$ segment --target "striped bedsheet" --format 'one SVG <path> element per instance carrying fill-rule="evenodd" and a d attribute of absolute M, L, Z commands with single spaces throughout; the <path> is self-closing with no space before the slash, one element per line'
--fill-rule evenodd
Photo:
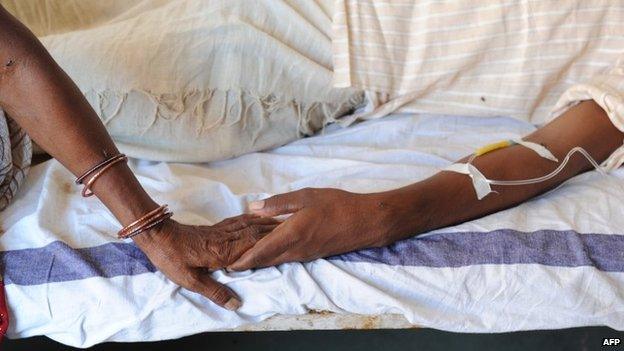
<path fill-rule="evenodd" d="M 84 347 L 106 341 L 158 340 L 255 323 L 277 314 L 303 314 L 313 309 L 345 313 L 374 314 L 402 314 L 412 324 L 454 331 L 487 332 L 603 325 L 624 330 L 624 218 L 621 214 L 624 186 L 622 169 L 606 177 L 592 171 L 573 179 L 557 189 L 517 207 L 470 222 L 434 231 L 387 247 L 354 252 L 304 264 L 294 263 L 253 271 L 233 273 L 218 271 L 213 276 L 239 293 L 245 302 L 240 312 L 225 311 L 196 294 L 180 288 L 160 274 L 131 242 L 119 242 L 113 237 L 119 223 L 96 199 L 82 199 L 78 188 L 72 184 L 73 176 L 54 160 L 33 167 L 23 189 L 1 216 L 0 258 L 13 322 L 8 334 L 12 338 L 43 334 L 68 345 Z M 531 124 L 509 118 L 477 119 L 457 116 L 398 115 L 334 130 L 269 151 L 204 165 L 130 161 L 130 165 L 150 194 L 171 206 L 178 221 L 196 224 L 209 224 L 244 211 L 246 201 L 298 188 L 331 186 L 359 192 L 386 190 L 425 178 L 476 147 L 492 141 L 515 138 L 535 129 Z"/>
<path fill-rule="evenodd" d="M 527 0 L 462 0 L 448 1 L 426 0 L 336 0 L 333 21 L 333 39 L 334 83 L 341 87 L 351 86 L 378 93 L 377 107 L 392 111 L 400 107 L 403 111 L 482 116 L 511 116 L 538 124 L 547 121 L 553 106 L 566 90 L 576 84 L 588 83 L 597 75 L 606 73 L 624 58 L 624 2 L 608 0 L 577 0 L 555 1 Z M 612 73 L 621 77 L 621 69 Z M 604 84 L 598 86 L 606 90 Z"/>

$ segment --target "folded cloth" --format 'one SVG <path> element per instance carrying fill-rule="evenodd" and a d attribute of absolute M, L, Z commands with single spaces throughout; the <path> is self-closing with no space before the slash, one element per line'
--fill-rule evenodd
<path fill-rule="evenodd" d="M 377 116 L 400 108 L 405 112 L 420 112 L 477 116 L 510 116 L 537 124 L 545 123 L 553 105 L 569 86 L 603 73 L 621 56 L 624 45 L 624 2 L 603 0 L 537 1 L 508 1 L 500 0 L 481 2 L 466 0 L 442 2 L 426 1 L 337 0 L 335 6 L 333 25 L 334 81 L 337 87 L 354 87 L 370 91 L 373 98 L 371 108 Z"/>
<path fill-rule="evenodd" d="M 30 166 L 32 155 L 32 146 L 30 138 L 20 126 L 10 118 L 6 118 L 4 112 L 0 109 L 0 211 L 2 211 L 9 203 L 24 180 Z"/>
<path fill-rule="evenodd" d="M 181 162 L 206 162 L 279 146 L 303 136 L 313 134 L 327 124 L 338 120 L 364 102 L 364 94 L 356 89 L 332 87 L 331 16 L 331 1 L 283 0 L 246 1 L 242 0 L 181 0 L 147 1 L 49 0 L 43 7 L 40 0 L 6 0 L 2 4 L 35 33 L 54 58 L 76 83 L 100 117 L 121 151 L 134 158 Z"/>
<path fill-rule="evenodd" d="M 183 289 L 160 273 L 134 243 L 119 241 L 114 235 L 121 225 L 98 199 L 83 199 L 71 173 L 54 159 L 33 167 L 22 190 L 0 217 L 5 233 L 0 239 L 0 266 L 3 272 L 11 317 L 10 338 L 44 335 L 71 346 L 86 347 L 106 341 L 151 341 L 237 327 L 261 321 L 273 315 L 305 314 L 310 310 L 368 314 L 402 314 L 407 321 L 418 326 L 465 332 L 499 332 L 601 325 L 624 331 L 624 262 L 620 253 L 624 252 L 624 216 L 618 216 L 624 194 L 624 168 L 605 176 L 592 171 L 574 178 L 557 189 L 511 209 L 395 243 L 387 247 L 365 250 L 302 264 L 294 263 L 243 272 L 216 271 L 213 277 L 231 288 L 242 297 L 243 305 L 237 313 L 223 309 L 198 294 Z M 275 194 L 307 187 L 336 187 L 360 193 L 390 190 L 426 178 L 481 145 L 499 140 L 516 139 L 535 130 L 531 124 L 509 118 L 476 119 L 471 117 L 417 116 L 392 116 L 344 128 L 330 127 L 325 134 L 303 139 L 277 149 L 207 164 L 166 163 L 130 160 L 129 164 L 148 193 L 161 203 L 168 203 L 175 214 L 173 218 L 185 224 L 206 225 L 243 212 L 247 202 Z M 293 326 L 282 324 L 283 330 Z"/>

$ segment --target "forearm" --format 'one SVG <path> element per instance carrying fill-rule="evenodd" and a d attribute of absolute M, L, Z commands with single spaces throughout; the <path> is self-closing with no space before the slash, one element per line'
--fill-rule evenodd
<path fill-rule="evenodd" d="M 480 200 L 477 199 L 471 180 L 467 175 L 444 171 L 415 184 L 383 194 L 398 212 L 396 223 L 392 223 L 393 232 L 389 234 L 392 241 L 427 231 L 477 218 L 516 205 L 553 188 L 568 179 L 593 167 L 582 155 L 575 154 L 562 172 L 550 180 L 537 184 L 517 186 L 491 186 L 496 193 L 492 193 Z M 624 134 L 614 127 L 602 109 L 593 102 L 586 101 L 576 106 L 552 122 L 523 139 L 544 145 L 561 161 L 574 146 L 582 146 L 597 162 L 602 162 L 618 147 L 622 145 Z M 541 157 L 531 150 L 519 145 L 515 145 L 486 154 L 475 159 L 472 164 L 489 179 L 506 180 L 526 179 L 542 176 L 554 170 L 558 164 Z"/>
<path fill-rule="evenodd" d="M 0 106 L 47 152 L 77 176 L 107 157 L 119 153 L 115 145 L 98 117 L 74 83 L 56 63 L 30 31 L 21 24 L 0 6 Z M 127 224 L 156 206 L 124 162 L 113 167 L 95 182 L 92 189 L 97 197 L 107 206 L 123 225 Z"/>

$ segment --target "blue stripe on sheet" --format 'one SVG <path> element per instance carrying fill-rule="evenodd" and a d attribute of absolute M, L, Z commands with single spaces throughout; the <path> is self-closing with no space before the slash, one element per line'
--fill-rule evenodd
<path fill-rule="evenodd" d="M 582 234 L 572 231 L 543 230 L 531 232 L 524 232 L 507 229 L 502 229 L 489 232 L 442 233 L 400 241 L 388 247 L 367 249 L 345 254 L 330 258 L 346 261 L 381 263 L 407 266 L 456 267 L 486 264 L 538 264 L 564 267 L 593 266 L 602 271 L 613 272 L 624 272 L 624 235 L 612 234 Z"/>
<path fill-rule="evenodd" d="M 6 284 L 30 285 L 77 280 L 93 277 L 103 277 L 107 278 L 124 275 L 135 275 L 143 273 L 156 271 L 156 269 L 147 258 L 142 251 L 132 244 L 126 243 L 110 243 L 90 248 L 73 249 L 63 242 L 55 241 L 41 248 L 25 249 L 0 252 L 0 266 Z"/>
<path fill-rule="evenodd" d="M 394 265 L 436 267 L 456 267 L 486 264 L 537 264 L 566 267 L 593 266 L 602 271 L 624 272 L 624 235 L 594 234 L 582 234 L 572 231 L 560 231 L 546 230 L 527 232 L 505 229 L 486 232 L 442 233 L 400 241 L 387 247 L 370 249 L 331 257 L 332 260 L 379 263 Z M 84 279 L 91 277 L 111 277 L 154 272 L 155 268 L 138 248 L 130 243 L 111 243 L 89 248 L 73 249 L 64 243 L 57 241 L 44 247 L 0 252 L 0 262 L 6 284 L 31 285 Z"/>

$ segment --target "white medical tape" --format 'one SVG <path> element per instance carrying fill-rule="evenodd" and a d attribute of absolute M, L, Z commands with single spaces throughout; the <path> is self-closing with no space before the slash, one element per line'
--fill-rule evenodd
<path fill-rule="evenodd" d="M 466 163 L 454 163 L 443 169 L 445 171 L 450 171 L 468 175 L 472 180 L 473 185 L 478 199 L 480 200 L 490 193 L 492 192 L 491 187 L 487 179 L 477 168 L 470 164 Z"/>

